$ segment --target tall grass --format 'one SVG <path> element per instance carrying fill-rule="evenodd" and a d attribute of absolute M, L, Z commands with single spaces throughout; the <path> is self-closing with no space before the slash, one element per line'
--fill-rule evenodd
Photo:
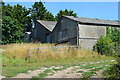
<path fill-rule="evenodd" d="M 9 58 L 17 58 L 24 59 L 27 55 L 28 49 L 31 48 L 45 47 L 49 47 L 55 45 L 53 44 L 46 44 L 32 43 L 14 43 L 16 44 L 12 44 L 4 45 L 3 49 L 5 50 L 4 53 L 4 55 L 8 57 Z"/>
<path fill-rule="evenodd" d="M 59 48 L 49 48 L 55 46 L 54 44 L 49 44 L 33 43 L 18 43 L 16 44 L 3 45 L 1 48 L 4 49 L 3 58 L 2 56 L 3 65 L 2 63 L 3 75 L 4 75 L 8 77 L 14 76 L 19 73 L 28 72 L 26 71 L 31 70 L 38 69 L 39 67 L 56 65 L 56 66 L 60 65 L 79 64 L 81 62 L 101 61 L 105 60 L 109 60 L 114 59 L 109 57 L 98 55 L 98 53 L 96 52 L 86 50 L 82 50 L 77 48 L 68 48 L 70 47 L 63 48 L 65 47 Z M 35 53 L 30 53 L 30 56 L 28 56 L 28 49 L 31 48 L 37 48 L 40 47 L 49 47 L 45 49 L 38 49 L 40 50 L 36 49 L 30 49 L 30 51 L 35 51 Z M 70 46 L 68 45 L 58 45 L 61 46 Z M 27 57 L 27 61 L 26 59 Z"/>
<path fill-rule="evenodd" d="M 34 43 L 33 43 L 15 43 L 17 44 L 13 44 L 5 45 L 4 48 L 5 50 L 4 55 L 9 58 L 13 58 L 24 59 L 26 60 L 27 57 L 29 60 L 35 60 L 39 61 L 46 60 L 55 60 L 59 59 L 72 58 L 88 58 L 92 57 L 91 58 L 95 57 L 99 57 L 100 55 L 96 52 L 91 51 L 87 50 L 84 50 L 76 48 L 65 47 L 57 48 L 51 48 L 56 45 L 52 44 L 48 44 Z M 42 47 L 47 47 L 49 48 L 41 49 L 29 49 L 30 48 L 39 48 Z M 28 53 L 28 48 L 29 50 L 30 54 Z M 65 46 L 67 45 L 62 45 Z M 69 46 L 68 44 L 67 46 Z"/>

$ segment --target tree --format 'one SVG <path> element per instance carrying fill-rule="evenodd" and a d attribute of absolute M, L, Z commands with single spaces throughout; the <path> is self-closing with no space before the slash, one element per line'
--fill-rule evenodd
<path fill-rule="evenodd" d="M 2 35 L 3 33 L 2 38 L 2 43 L 7 44 L 7 43 L 11 43 L 22 42 L 22 39 L 24 35 L 23 33 L 23 29 L 20 25 L 19 21 L 18 20 L 13 18 L 9 16 L 3 16 L 2 30 Z"/>
<path fill-rule="evenodd" d="M 2 8 L 2 42 L 3 44 L 12 43 L 23 42 L 24 38 L 24 33 L 30 25 L 31 24 L 30 22 L 31 20 L 29 16 L 27 15 L 29 15 L 29 11 L 24 7 L 22 7 L 22 6 L 18 4 L 13 7 L 9 5 L 4 5 L 4 2 L 2 5 L 3 10 Z"/>
<path fill-rule="evenodd" d="M 114 42 L 115 42 L 117 46 L 119 43 L 120 45 L 120 30 L 115 27 L 107 27 L 107 37 L 110 37 L 113 43 Z"/>
<path fill-rule="evenodd" d="M 8 4 L 9 5 L 4 5 L 4 2 L 2 5 L 2 16 L 12 16 L 12 13 L 13 7 L 12 7 Z"/>
<path fill-rule="evenodd" d="M 53 14 L 49 12 L 46 12 L 45 17 L 44 15 L 45 19 L 43 20 L 51 21 L 55 21 Z"/>
<path fill-rule="evenodd" d="M 114 43 L 115 41 L 117 46 L 119 44 L 120 46 L 120 31 L 116 28 L 115 28 L 111 30 L 111 36 L 112 34 L 111 38 Z"/>
<path fill-rule="evenodd" d="M 35 2 L 33 6 L 32 4 L 32 8 L 30 9 L 31 13 L 31 16 L 34 22 L 37 20 L 41 20 L 54 21 L 54 17 L 53 14 L 48 11 L 47 10 L 44 6 L 42 2 Z"/>
<path fill-rule="evenodd" d="M 28 10 L 24 7 L 18 4 L 13 7 L 13 10 L 12 15 L 13 13 L 12 18 L 13 18 L 17 19 L 21 24 L 20 23 L 21 26 L 24 30 L 24 32 L 29 31 L 30 31 L 32 26 L 31 21 L 31 17 L 27 15 L 31 14 L 30 13 L 30 10 Z"/>
<path fill-rule="evenodd" d="M 62 17 L 61 16 L 65 15 L 68 16 L 72 16 L 76 17 L 77 16 L 76 12 L 75 14 L 74 11 L 65 9 L 66 10 L 60 10 L 56 17 L 55 16 L 55 20 L 59 21 L 58 20 Z"/>

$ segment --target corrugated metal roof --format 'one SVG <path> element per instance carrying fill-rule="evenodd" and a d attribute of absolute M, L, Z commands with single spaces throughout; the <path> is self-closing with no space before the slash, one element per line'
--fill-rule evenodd
<path fill-rule="evenodd" d="M 86 23 L 99 24 L 107 25 L 116 26 L 120 26 L 120 21 L 114 20 L 106 20 L 102 19 L 90 18 L 79 17 L 69 16 L 64 16 L 62 17 L 66 17 L 73 20 L 77 21 L 81 23 Z"/>
<path fill-rule="evenodd" d="M 40 23 L 46 28 L 50 31 L 52 32 L 57 22 L 53 21 L 48 21 L 38 20 L 36 20 Z"/>

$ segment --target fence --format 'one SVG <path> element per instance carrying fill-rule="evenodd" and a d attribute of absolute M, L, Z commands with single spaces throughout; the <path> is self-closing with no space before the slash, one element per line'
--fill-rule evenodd
<path fill-rule="evenodd" d="M 33 48 L 29 48 L 27 54 L 27 59 L 30 59 L 32 57 L 39 56 L 37 57 L 43 56 L 44 53 L 55 53 L 58 55 L 59 53 L 63 54 L 62 53 L 67 53 L 72 51 L 76 51 L 74 50 L 78 48 L 78 46 L 53 46 L 51 47 L 45 47 Z M 45 54 L 48 55 L 50 54 Z M 62 52 L 62 51 L 63 51 L 64 52 Z M 56 54 L 54 54 L 54 55 L 55 55 Z"/>
<path fill-rule="evenodd" d="M 64 54 L 65 56 L 66 53 L 70 53 L 74 52 L 75 54 L 75 49 L 79 48 L 79 46 L 54 46 L 50 47 L 45 47 L 33 48 L 29 48 L 27 54 L 27 59 L 31 59 L 31 58 L 36 56 L 38 58 L 39 57 L 40 58 L 46 55 L 49 56 L 50 56 L 49 53 L 53 53 L 51 54 L 56 55 Z M 113 56 L 111 55 L 118 53 L 116 54 L 120 54 L 120 45 L 102 45 L 104 46 L 99 46 L 97 47 L 98 53 L 103 54 L 110 56 Z"/>

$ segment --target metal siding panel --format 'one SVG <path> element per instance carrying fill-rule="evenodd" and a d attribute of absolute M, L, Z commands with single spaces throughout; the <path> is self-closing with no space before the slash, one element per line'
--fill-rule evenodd
<path fill-rule="evenodd" d="M 92 50 L 94 45 L 95 45 L 97 41 L 100 37 L 101 35 L 105 37 L 106 35 L 106 27 L 104 26 L 90 25 L 84 25 L 86 24 L 82 25 L 84 24 L 79 24 L 79 44 L 81 48 L 88 49 Z"/>
<path fill-rule="evenodd" d="M 106 36 L 106 27 L 104 26 L 90 25 L 86 25 L 80 24 L 79 27 L 79 36 L 80 34 L 79 38 L 99 38 L 101 36 Z"/>

